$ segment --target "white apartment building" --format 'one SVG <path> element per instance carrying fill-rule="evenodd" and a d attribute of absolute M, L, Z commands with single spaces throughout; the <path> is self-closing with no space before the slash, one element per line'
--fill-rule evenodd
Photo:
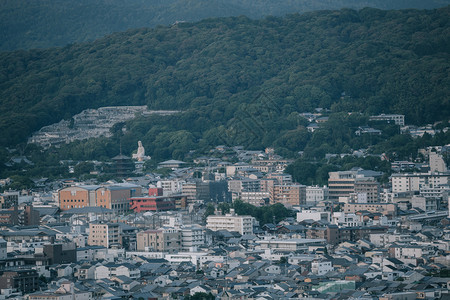
<path fill-rule="evenodd" d="M 405 234 L 395 234 L 384 233 L 380 234 L 370 234 L 370 242 L 374 244 L 375 246 L 380 247 L 384 247 L 390 244 L 395 243 L 408 243 L 413 241 L 411 235 Z"/>
<path fill-rule="evenodd" d="M 196 200 L 197 196 L 197 184 L 194 182 L 186 182 L 182 185 L 182 189 L 181 191 L 183 195 L 187 196 L 187 198 L 189 201 Z"/>
<path fill-rule="evenodd" d="M 331 262 L 329 261 L 325 261 L 313 260 L 311 264 L 311 271 L 312 273 L 320 276 L 321 275 L 323 275 L 334 270 L 334 269 Z"/>
<path fill-rule="evenodd" d="M 246 203 L 259 207 L 265 204 L 265 199 L 269 199 L 270 197 L 270 193 L 268 192 L 258 191 L 256 192 L 244 192 L 240 193 L 240 200 L 241 200 Z M 235 199 L 232 200 L 235 201 Z"/>
<path fill-rule="evenodd" d="M 181 231 L 181 247 L 183 251 L 192 251 L 198 247 L 203 246 L 205 242 L 204 234 L 204 230 L 202 226 L 194 224 L 195 225 L 188 225 L 182 226 Z"/>
<path fill-rule="evenodd" d="M 423 188 L 431 188 L 448 185 L 449 183 L 450 173 L 435 173 L 430 172 L 426 173 L 400 174 L 394 174 L 391 176 L 392 190 L 393 193 L 399 192 L 418 191 Z"/>
<path fill-rule="evenodd" d="M 410 200 L 410 202 L 413 208 L 418 208 L 426 212 L 439 210 L 440 206 L 440 199 L 432 197 L 432 198 L 416 196 L 413 196 Z"/>
<path fill-rule="evenodd" d="M 163 196 L 167 196 L 175 194 L 181 194 L 182 192 L 183 186 L 186 182 L 183 180 L 161 180 L 157 182 L 157 187 L 163 189 Z"/>
<path fill-rule="evenodd" d="M 335 212 L 334 211 L 332 218 L 332 223 L 337 225 L 339 226 L 348 227 L 352 227 L 361 226 L 364 224 L 363 223 L 360 216 L 353 213 Z"/>
<path fill-rule="evenodd" d="M 261 240 L 256 241 L 256 242 L 262 250 L 269 249 L 286 252 L 291 252 L 308 249 L 309 246 L 318 245 L 322 246 L 326 244 L 326 239 L 305 239 L 301 238 L 294 239 L 296 238 L 288 239 L 278 239 L 268 238 Z"/>
<path fill-rule="evenodd" d="M 400 245 L 395 245 L 389 248 L 389 252 L 390 256 L 400 259 L 420 258 L 424 256 L 425 255 L 430 255 L 434 252 L 433 248 L 435 247 L 431 246 L 424 246 L 407 244 L 404 244 Z"/>
<path fill-rule="evenodd" d="M 236 164 L 228 166 L 226 166 L 226 176 L 228 177 L 232 177 L 236 175 L 236 173 L 244 169 L 251 168 L 252 166 L 248 164 L 244 163 L 236 163 Z"/>
<path fill-rule="evenodd" d="M 306 204 L 309 205 L 314 205 L 317 203 L 325 200 L 328 199 L 328 187 L 326 186 L 321 187 L 317 186 L 307 186 L 306 189 Z"/>
<path fill-rule="evenodd" d="M 261 185 L 259 180 L 244 178 L 246 179 L 241 179 L 229 180 L 228 183 L 228 190 L 231 192 L 232 196 L 232 200 L 234 201 L 237 199 L 242 198 L 242 193 L 245 192 L 260 192 L 260 189 Z"/>
<path fill-rule="evenodd" d="M 268 174 L 267 177 L 269 179 L 273 179 L 277 180 L 278 184 L 283 185 L 288 185 L 293 184 L 293 182 L 292 175 L 283 173 L 271 173 L 273 174 Z"/>
<path fill-rule="evenodd" d="M 108 248 L 112 246 L 122 245 L 122 236 L 121 227 L 116 223 L 89 223 L 89 230 L 88 245 L 93 246 L 93 245 L 102 246 Z"/>
<path fill-rule="evenodd" d="M 244 178 L 246 179 L 242 179 L 230 180 L 228 182 L 228 188 L 230 192 L 234 193 L 249 192 L 253 192 L 260 191 L 260 181 L 255 179 L 250 179 Z"/>
<path fill-rule="evenodd" d="M 445 162 L 443 158 L 440 154 L 432 152 L 432 153 L 429 154 L 429 161 L 430 171 L 433 172 L 445 172 L 447 171 L 447 167 Z"/>
<path fill-rule="evenodd" d="M 207 223 L 206 228 L 207 228 L 213 231 L 224 230 L 238 232 L 242 235 L 247 234 L 253 234 L 253 227 L 256 222 L 255 218 L 251 216 L 240 216 L 235 214 L 234 209 L 230 209 L 230 214 L 222 215 L 212 215 L 207 217 Z"/>
<path fill-rule="evenodd" d="M 329 222 L 331 221 L 330 212 L 324 212 L 312 210 L 301 210 L 303 211 L 297 213 L 297 222 L 301 222 L 305 220 L 324 221 Z"/>

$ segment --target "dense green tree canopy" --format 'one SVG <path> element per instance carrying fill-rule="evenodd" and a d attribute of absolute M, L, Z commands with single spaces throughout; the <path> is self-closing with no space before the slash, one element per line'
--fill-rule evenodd
<path fill-rule="evenodd" d="M 63 146 L 61 152 L 69 159 L 89 159 L 110 158 L 117 154 L 120 142 L 125 153 L 132 153 L 138 140 L 142 141 L 149 155 L 157 159 L 181 158 L 191 150 L 208 150 L 213 144 L 242 145 L 248 148 L 260 149 L 267 146 L 274 146 L 280 154 L 291 154 L 304 150 L 307 157 L 320 159 L 326 153 L 339 153 L 373 145 L 379 153 L 399 143 L 403 148 L 397 155 L 409 155 L 417 145 L 404 136 L 395 137 L 398 127 L 386 127 L 381 137 L 354 136 L 357 126 L 366 125 L 370 114 L 383 113 L 405 113 L 407 123 L 420 124 L 447 119 L 450 114 L 448 99 L 450 86 L 449 7 L 427 11 L 406 10 L 400 11 L 385 11 L 374 9 L 327 11 L 290 15 L 283 18 L 270 17 L 257 21 L 244 17 L 210 19 L 195 23 L 181 23 L 168 27 L 135 30 L 114 34 L 91 43 L 77 44 L 61 48 L 0 53 L 0 143 L 5 146 L 23 142 L 34 131 L 45 125 L 70 117 L 84 109 L 115 105 L 147 105 L 152 109 L 175 109 L 183 112 L 167 117 L 141 117 L 125 124 L 127 131 L 123 134 L 119 127 L 113 129 L 113 139 L 94 139 Z M 314 135 L 306 130 L 307 121 L 299 116 L 298 112 L 310 111 L 316 107 L 330 108 L 334 114 Z M 443 134 L 440 141 L 449 140 Z"/>
<path fill-rule="evenodd" d="M 450 0 L 393 0 L 389 1 L 381 0 L 287 0 L 283 1 L 263 0 L 230 0 L 224 1 L 216 0 L 121 0 L 3 0 L 0 3 L 0 51 L 20 49 L 45 48 L 92 40 L 114 32 L 123 31 L 129 29 L 162 25 L 169 25 L 179 21 L 198 21 L 205 18 L 246 15 L 252 18 L 259 18 L 270 15 L 280 16 L 287 13 L 302 12 L 323 9 L 336 9 L 347 8 L 360 9 L 366 7 L 385 9 L 424 8 L 428 9 L 441 7 L 450 4 Z"/>

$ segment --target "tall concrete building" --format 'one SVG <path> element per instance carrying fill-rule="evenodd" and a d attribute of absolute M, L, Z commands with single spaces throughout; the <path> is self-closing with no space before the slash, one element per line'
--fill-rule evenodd
<path fill-rule="evenodd" d="M 91 207 L 97 206 L 111 209 L 116 213 L 123 213 L 129 211 L 130 208 L 128 199 L 134 197 L 140 196 L 142 193 L 142 188 L 137 185 L 126 183 L 117 184 L 104 186 L 96 185 L 88 185 L 72 186 L 61 189 L 58 193 L 59 201 L 61 210 L 66 210 L 74 208 Z"/>
<path fill-rule="evenodd" d="M 4 209 L 8 209 L 18 205 L 19 193 L 18 191 L 5 191 L 4 193 L 0 194 L 0 200 L 1 208 Z"/>
<path fill-rule="evenodd" d="M 353 195 L 363 195 L 365 196 L 360 198 L 366 199 L 366 202 L 379 202 L 379 194 L 380 190 L 378 182 L 372 177 L 366 177 L 362 174 L 359 174 L 358 171 L 339 171 L 337 172 L 330 172 L 329 175 L 328 185 L 329 189 L 329 200 L 339 200 L 339 197 L 350 197 Z"/>
<path fill-rule="evenodd" d="M 92 246 L 94 245 L 99 246 L 103 246 L 109 248 L 112 246 L 116 246 L 122 245 L 121 229 L 118 223 L 89 223 L 89 230 L 88 245 Z"/>
<path fill-rule="evenodd" d="M 290 184 L 280 185 L 276 184 L 278 185 L 274 185 L 272 192 L 270 194 L 270 204 L 280 203 L 286 206 L 296 206 L 306 204 L 306 186 L 298 184 Z"/>
<path fill-rule="evenodd" d="M 212 231 L 225 230 L 232 232 L 238 232 L 242 235 L 247 234 L 253 234 L 253 227 L 256 222 L 255 218 L 251 216 L 244 216 L 236 215 L 233 208 L 231 209 L 230 214 L 222 215 L 211 215 L 207 217 L 207 223 L 206 227 Z"/>
<path fill-rule="evenodd" d="M 180 229 L 168 228 L 164 228 L 156 230 L 148 230 L 137 233 L 137 251 L 158 251 L 172 253 L 178 253 L 181 249 L 181 237 L 182 235 Z"/>
<path fill-rule="evenodd" d="M 328 199 L 329 194 L 329 190 L 327 186 L 320 187 L 318 186 L 307 186 L 306 189 L 306 204 L 310 205 L 314 205 L 320 202 Z"/>
<path fill-rule="evenodd" d="M 403 173 L 397 174 L 392 174 L 391 176 L 392 192 L 396 193 L 400 192 L 419 191 L 423 188 L 432 188 L 449 185 L 450 173 L 437 173 L 429 172 L 427 173 L 419 173 L 407 174 Z"/>

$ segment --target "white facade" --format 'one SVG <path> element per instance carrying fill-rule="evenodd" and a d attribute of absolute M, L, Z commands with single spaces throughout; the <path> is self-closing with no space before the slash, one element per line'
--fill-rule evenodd
<path fill-rule="evenodd" d="M 185 184 L 185 181 L 179 180 L 161 180 L 157 182 L 157 187 L 163 189 L 163 196 L 167 196 L 175 194 L 181 194 L 182 192 L 183 184 Z"/>
<path fill-rule="evenodd" d="M 235 214 L 233 208 L 230 213 L 223 216 L 221 215 L 214 215 L 208 216 L 206 228 L 207 228 L 213 231 L 224 230 L 238 232 L 242 235 L 247 234 L 253 234 L 253 227 L 256 221 L 254 217 L 250 216 L 239 216 Z"/>
<path fill-rule="evenodd" d="M 313 205 L 324 200 L 328 199 L 328 187 L 324 186 L 323 187 L 315 186 L 307 186 L 306 189 L 306 204 L 309 205 Z"/>
<path fill-rule="evenodd" d="M 413 196 L 410 201 L 413 208 L 418 208 L 426 212 L 439 210 L 438 209 L 438 203 L 441 201 L 435 198 L 430 198 L 415 196 Z"/>
<path fill-rule="evenodd" d="M 255 242 L 260 245 L 260 249 L 264 250 L 265 249 L 270 249 L 289 252 L 295 251 L 307 248 L 311 245 L 321 245 L 326 244 L 326 239 L 265 239 L 263 240 L 259 240 Z"/>
<path fill-rule="evenodd" d="M 137 268 L 130 268 L 126 266 L 119 266 L 112 272 L 111 272 L 113 276 L 118 276 L 122 275 L 128 277 L 132 279 L 137 279 L 141 277 L 140 270 Z"/>
<path fill-rule="evenodd" d="M 392 192 L 399 192 L 418 191 L 422 188 L 431 188 L 448 185 L 449 183 L 450 174 L 434 173 L 429 172 L 429 173 L 400 174 L 394 174 L 391 176 L 392 186 Z"/>
<path fill-rule="evenodd" d="M 370 234 L 370 242 L 374 244 L 375 246 L 380 247 L 384 247 L 388 245 L 393 243 L 404 242 L 408 243 L 413 241 L 412 237 L 410 235 L 402 234 L 393 234 L 384 233 L 380 234 Z"/>
<path fill-rule="evenodd" d="M 394 257 L 398 259 L 405 259 L 420 258 L 424 256 L 425 255 L 432 254 L 430 250 L 425 247 L 413 245 L 401 245 L 403 246 L 398 246 L 394 248 Z M 432 248 L 434 247 L 429 247 Z"/>
<path fill-rule="evenodd" d="M 313 261 L 311 264 L 311 271 L 312 273 L 320 276 L 325 274 L 334 270 L 334 269 L 331 262 L 329 261 Z"/>
<path fill-rule="evenodd" d="M 351 213 L 338 212 L 334 212 L 332 218 L 332 223 L 338 225 L 338 226 L 351 227 L 362 226 L 362 224 L 361 217 L 355 214 Z"/>
<path fill-rule="evenodd" d="M 205 242 L 204 233 L 203 227 L 202 227 L 198 225 L 191 225 L 187 226 L 183 226 L 181 229 L 181 244 L 182 250 L 187 251 L 189 251 L 201 246 L 203 246 Z"/>
<path fill-rule="evenodd" d="M 265 199 L 269 199 L 270 195 L 269 192 L 264 192 L 260 191 L 258 192 L 244 192 L 240 193 L 237 198 L 232 200 L 234 201 L 238 198 L 244 202 L 258 207 L 262 206 L 262 203 L 264 203 Z M 232 194 L 233 197 L 236 194 Z"/>
<path fill-rule="evenodd" d="M 318 221 L 322 220 L 323 221 L 330 222 L 331 220 L 330 212 L 323 212 L 312 210 L 301 210 L 303 211 L 297 213 L 297 222 L 301 222 L 305 220 L 311 220 Z"/>
<path fill-rule="evenodd" d="M 260 181 L 255 179 L 241 179 L 239 180 L 229 180 L 228 183 L 228 188 L 231 193 L 253 192 L 261 191 L 260 190 Z"/>

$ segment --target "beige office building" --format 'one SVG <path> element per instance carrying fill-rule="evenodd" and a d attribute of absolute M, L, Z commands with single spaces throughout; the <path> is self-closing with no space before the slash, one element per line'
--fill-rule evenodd
<path fill-rule="evenodd" d="M 176 253 L 182 250 L 181 243 L 181 231 L 177 229 L 169 228 L 162 228 L 164 229 L 142 231 L 137 234 L 137 251 L 150 251 L 161 252 Z"/>
<path fill-rule="evenodd" d="M 115 223 L 90 223 L 89 228 L 88 245 L 93 246 L 93 245 L 102 246 L 109 248 L 112 246 L 121 246 L 122 244 L 121 228 L 120 228 L 119 224 Z"/>

